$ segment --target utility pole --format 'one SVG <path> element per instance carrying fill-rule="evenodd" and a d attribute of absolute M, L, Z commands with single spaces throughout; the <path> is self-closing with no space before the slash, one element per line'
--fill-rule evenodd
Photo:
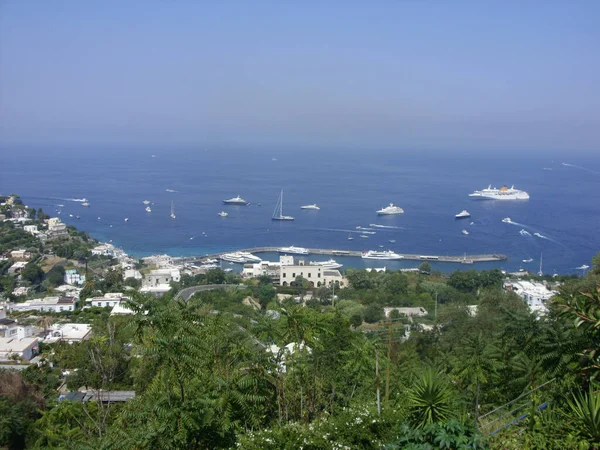
<path fill-rule="evenodd" d="M 381 413 L 381 407 L 380 390 L 380 386 L 379 367 L 378 350 L 376 347 L 376 379 L 377 399 L 377 409 L 379 416 Z"/>

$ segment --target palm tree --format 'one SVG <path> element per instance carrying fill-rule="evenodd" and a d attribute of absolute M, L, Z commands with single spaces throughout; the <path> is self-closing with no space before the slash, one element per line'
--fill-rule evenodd
<path fill-rule="evenodd" d="M 450 400 L 452 392 L 445 379 L 444 375 L 430 368 L 425 372 L 408 393 L 408 397 L 411 407 L 414 421 L 418 427 L 424 427 L 433 423 L 448 420 L 452 413 Z"/>

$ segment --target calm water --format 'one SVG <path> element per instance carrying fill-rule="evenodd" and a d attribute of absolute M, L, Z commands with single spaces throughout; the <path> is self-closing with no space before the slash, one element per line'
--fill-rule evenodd
<path fill-rule="evenodd" d="M 542 252 L 545 272 L 569 273 L 589 261 L 600 249 L 600 158 L 561 155 L 526 157 L 496 153 L 484 156 L 450 156 L 372 152 L 288 152 L 192 150 L 86 150 L 78 152 L 51 149 L 45 150 L 4 152 L 0 168 L 0 193 L 19 193 L 28 206 L 41 207 L 52 216 L 60 209 L 62 220 L 88 232 L 101 241 L 111 241 L 133 255 L 143 256 L 154 253 L 167 253 L 174 256 L 197 255 L 254 246 L 289 245 L 360 250 L 387 248 L 400 252 L 426 254 L 503 253 L 509 256 L 508 262 L 474 265 L 478 268 L 502 267 L 513 271 L 522 266 L 537 271 Z M 529 192 L 531 200 L 506 202 L 469 200 L 468 193 L 490 185 L 512 184 Z M 368 262 L 355 258 L 336 258 L 349 266 L 415 267 L 415 262 Z M 296 216 L 294 222 L 277 223 L 270 220 L 280 189 L 284 189 L 284 214 Z M 399 228 L 381 229 L 367 239 L 360 239 L 355 227 L 377 223 Z M 392 201 L 406 211 L 400 216 L 378 217 L 374 212 Z M 223 206 L 221 200 L 238 195 L 251 202 L 250 206 Z M 457 221 L 453 216 L 466 207 L 473 218 Z M 470 266 L 438 264 L 440 270 L 466 269 Z M 318 203 L 320 211 L 300 210 L 301 204 Z M 88 209 L 71 200 L 85 197 L 92 204 Z M 142 200 L 151 200 L 152 213 L 145 213 Z M 176 220 L 169 219 L 171 200 L 175 205 Z M 503 217 L 509 217 L 520 225 L 501 223 Z M 216 214 L 225 209 L 230 217 L 222 218 Z M 526 229 L 532 236 L 521 236 L 519 230 Z M 463 227 L 469 230 L 468 237 L 460 233 Z M 535 261 L 526 265 L 521 260 L 531 258 Z M 355 240 L 347 240 L 351 231 Z"/>

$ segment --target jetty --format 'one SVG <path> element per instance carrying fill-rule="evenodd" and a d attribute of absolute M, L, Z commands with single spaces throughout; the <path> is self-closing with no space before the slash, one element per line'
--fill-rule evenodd
<path fill-rule="evenodd" d="M 507 260 L 507 256 L 503 254 L 447 255 L 404 254 L 395 252 L 403 258 L 395 261 L 405 260 L 414 261 L 425 261 L 451 263 L 470 264 L 486 262 L 495 262 Z M 181 262 L 194 263 L 209 258 L 220 258 L 221 255 L 238 251 L 253 253 L 279 253 L 279 247 L 256 247 L 254 248 L 241 249 L 199 256 L 176 258 Z M 361 257 L 364 251 L 331 249 L 307 248 L 309 254 L 350 257 Z M 300 257 L 305 257 L 309 255 L 293 255 Z"/>

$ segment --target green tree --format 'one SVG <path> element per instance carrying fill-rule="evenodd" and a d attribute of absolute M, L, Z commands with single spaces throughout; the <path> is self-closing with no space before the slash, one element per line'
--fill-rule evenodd
<path fill-rule="evenodd" d="M 23 269 L 21 273 L 22 278 L 28 281 L 32 284 L 36 284 L 40 283 L 43 278 L 44 273 L 40 266 L 33 262 L 29 262 Z"/>
<path fill-rule="evenodd" d="M 367 307 L 364 312 L 364 318 L 365 322 L 370 323 L 374 323 L 384 319 L 384 312 L 382 307 L 378 305 L 372 304 Z"/>
<path fill-rule="evenodd" d="M 430 263 L 429 263 L 425 261 L 419 265 L 419 270 L 421 273 L 425 273 L 427 274 L 431 273 L 432 268 Z"/>

